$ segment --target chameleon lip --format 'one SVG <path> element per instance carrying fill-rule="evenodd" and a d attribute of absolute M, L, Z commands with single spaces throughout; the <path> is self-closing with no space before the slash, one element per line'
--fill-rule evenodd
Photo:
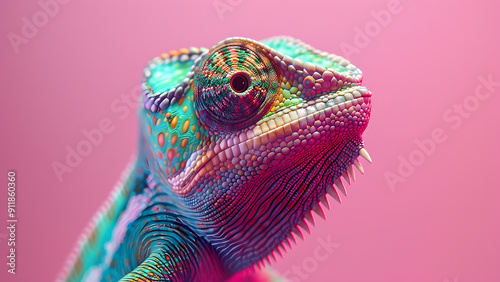
<path fill-rule="evenodd" d="M 271 116 L 268 120 L 252 126 L 246 131 L 240 132 L 235 137 L 240 137 L 239 141 L 230 146 L 223 146 L 222 143 L 228 141 L 224 139 L 211 150 L 207 152 L 206 156 L 199 164 L 193 164 L 193 169 L 191 169 L 189 174 L 185 175 L 184 170 L 179 174 L 170 178 L 169 181 L 174 191 L 180 195 L 188 195 L 192 190 L 201 177 L 205 175 L 208 171 L 205 167 L 212 161 L 214 157 L 247 143 L 259 139 L 265 135 L 273 134 L 274 136 L 279 131 L 284 129 L 289 124 L 296 123 L 300 126 L 314 119 L 314 115 L 320 115 L 330 113 L 336 113 L 340 112 L 349 107 L 359 105 L 364 109 L 371 109 L 371 92 L 364 87 L 360 86 L 354 86 L 341 91 L 351 92 L 358 91 L 362 96 L 351 98 L 348 94 L 346 101 L 335 104 L 334 100 L 325 98 L 313 100 L 289 108 L 290 110 L 285 113 L 286 109 L 276 113 L 276 116 Z M 294 117 L 283 125 L 277 125 L 276 120 L 283 117 L 284 115 L 293 112 Z M 247 136 L 243 141 L 240 140 L 243 134 Z M 270 122 L 263 128 L 263 123 Z M 340 97 L 340 93 L 334 97 Z M 272 124 L 276 125 L 273 128 Z M 237 149 L 241 152 L 243 150 Z M 272 127 L 271 129 L 268 124 Z"/>
<path fill-rule="evenodd" d="M 308 101 L 304 101 L 294 106 L 306 104 L 310 105 L 322 102 L 326 104 L 329 100 L 333 100 L 337 99 L 337 105 L 346 102 L 355 98 L 364 97 L 370 97 L 372 96 L 371 92 L 367 91 L 364 86 L 350 86 L 353 87 L 359 87 L 354 90 L 352 94 L 343 93 L 350 89 L 350 87 L 341 90 L 333 91 L 329 93 L 321 95 L 315 99 L 312 99 Z M 279 113 L 285 110 L 294 107 L 292 106 L 287 107 L 276 110 L 275 114 Z M 364 89 L 362 94 L 358 89 Z M 345 101 L 342 101 L 341 97 L 345 99 Z M 271 115 L 272 118 L 275 115 Z"/>

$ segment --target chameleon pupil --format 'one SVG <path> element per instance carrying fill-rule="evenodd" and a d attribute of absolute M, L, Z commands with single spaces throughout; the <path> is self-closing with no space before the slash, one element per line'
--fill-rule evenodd
<path fill-rule="evenodd" d="M 241 74 L 236 74 L 232 76 L 231 81 L 230 83 L 232 88 L 235 92 L 239 93 L 243 92 L 247 90 L 249 86 L 249 82 L 247 77 L 245 75 Z"/>

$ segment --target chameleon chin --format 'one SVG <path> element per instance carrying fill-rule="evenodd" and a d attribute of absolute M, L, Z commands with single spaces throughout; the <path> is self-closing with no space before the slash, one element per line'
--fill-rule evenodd
<path fill-rule="evenodd" d="M 328 208 L 327 193 L 340 203 L 340 194 L 346 195 L 344 185 L 355 180 L 353 166 L 363 172 L 358 156 L 372 162 L 362 142 L 362 134 L 368 124 L 371 111 L 371 92 L 361 85 L 362 72 L 342 57 L 317 50 L 301 41 L 288 37 L 277 37 L 258 42 L 250 39 L 237 37 L 224 40 L 210 49 L 188 48 L 163 54 L 149 62 L 145 69 L 142 84 L 142 106 L 138 114 L 140 128 L 139 145 L 135 159 L 78 246 L 65 274 L 65 281 L 225 281 L 241 271 L 251 272 L 279 254 L 298 237 L 302 237 L 302 230 L 309 231 L 308 221 L 314 225 L 313 212 L 324 218 L 322 206 Z"/>

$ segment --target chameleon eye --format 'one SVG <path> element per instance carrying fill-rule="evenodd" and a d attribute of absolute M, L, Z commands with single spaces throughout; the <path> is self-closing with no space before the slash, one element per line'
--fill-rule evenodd
<path fill-rule="evenodd" d="M 281 73 L 271 56 L 260 43 L 246 39 L 230 39 L 220 43 L 209 52 L 195 70 L 193 85 L 193 90 L 196 108 L 200 121 L 216 132 L 224 133 L 237 131 L 254 124 L 264 116 L 271 108 L 278 92 L 281 79 Z"/>
<path fill-rule="evenodd" d="M 241 93 L 247 90 L 249 86 L 249 82 L 247 76 L 243 73 L 236 73 L 238 74 L 234 74 L 231 78 L 230 84 L 233 90 L 238 93 Z"/>

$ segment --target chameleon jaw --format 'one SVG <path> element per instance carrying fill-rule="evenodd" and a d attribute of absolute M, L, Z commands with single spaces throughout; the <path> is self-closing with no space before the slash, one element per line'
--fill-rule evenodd
<path fill-rule="evenodd" d="M 353 166 L 362 174 L 364 174 L 364 170 L 357 158 L 355 158 L 352 165 L 350 165 L 344 173 L 334 181 L 334 184 L 326 184 L 326 193 L 319 197 L 319 201 L 296 223 L 289 233 L 285 233 L 279 244 L 268 254 L 247 268 L 247 271 L 255 272 L 257 269 L 263 269 L 267 265 L 271 266 L 272 262 L 271 257 L 275 263 L 278 262 L 278 257 L 284 258 L 284 254 L 287 250 L 291 250 L 293 245 L 292 242 L 297 245 L 296 237 L 305 240 L 304 232 L 311 234 L 309 224 L 315 226 L 316 222 L 313 213 L 325 220 L 326 220 L 324 209 L 330 210 L 331 209 L 329 201 L 327 198 L 328 195 L 340 204 L 341 200 L 338 190 L 347 198 L 347 192 L 344 184 L 341 178 L 343 178 L 349 185 L 355 181 L 356 179 Z M 364 148 L 361 148 L 358 155 L 362 157 L 370 163 L 373 163 L 368 153 Z"/>

